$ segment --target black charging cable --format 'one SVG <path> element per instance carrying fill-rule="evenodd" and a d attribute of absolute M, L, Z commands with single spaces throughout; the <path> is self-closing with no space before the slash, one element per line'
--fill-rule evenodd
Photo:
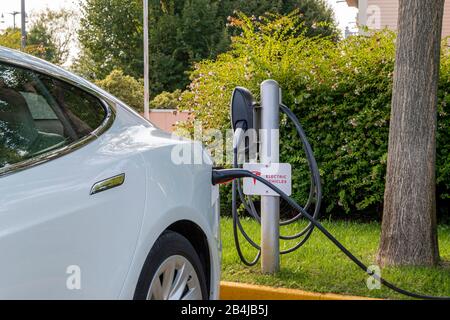
<path fill-rule="evenodd" d="M 225 169 L 215 170 L 212 171 L 212 184 L 214 185 L 227 182 L 239 178 L 252 178 L 257 180 L 273 190 L 293 208 L 302 214 L 305 218 L 309 220 L 312 225 L 318 229 L 352 261 L 365 272 L 384 285 L 392 290 L 404 295 L 414 298 L 421 299 L 444 300 L 450 300 L 450 297 L 440 297 L 424 295 L 415 293 L 399 288 L 381 277 L 377 274 L 369 270 L 367 266 L 354 255 L 341 243 L 319 222 L 302 207 L 280 189 L 265 179 L 247 170 L 241 169 Z"/>
<path fill-rule="evenodd" d="M 233 180 L 232 185 L 232 211 L 233 233 L 235 244 L 239 258 L 246 266 L 253 266 L 258 262 L 261 254 L 261 247 L 248 235 L 240 221 L 237 206 L 237 200 L 239 199 L 243 205 L 246 212 L 260 224 L 261 220 L 251 196 L 245 197 L 239 180 Z M 312 150 L 306 135 L 296 115 L 284 104 L 280 104 L 280 109 L 294 125 L 302 145 L 305 154 L 309 169 L 311 182 L 308 198 L 303 208 L 307 211 L 314 205 L 314 210 L 312 215 L 316 220 L 319 216 L 322 197 L 322 192 L 319 169 Z M 301 239 L 293 246 L 279 253 L 284 254 L 290 253 L 296 250 L 306 243 L 313 231 L 314 225 L 309 222 L 307 226 L 299 232 L 293 235 L 279 235 L 280 240 L 292 240 Z M 235 126 L 235 133 L 233 141 L 233 166 L 239 169 L 238 158 L 238 151 L 239 147 L 244 140 L 244 134 L 247 129 L 247 124 L 243 121 L 238 121 Z M 252 247 L 257 250 L 256 256 L 251 260 L 247 260 L 241 250 L 238 231 Z M 302 218 L 302 213 L 298 212 L 293 218 L 279 222 L 280 226 L 285 226 L 296 222 Z"/>

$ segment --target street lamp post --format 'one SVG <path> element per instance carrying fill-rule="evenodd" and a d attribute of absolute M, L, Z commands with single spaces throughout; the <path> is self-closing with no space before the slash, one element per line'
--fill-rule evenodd
<path fill-rule="evenodd" d="M 26 45 L 26 15 L 25 4 L 25 0 L 21 0 L 21 49 L 22 51 L 25 49 Z"/>
<path fill-rule="evenodd" d="M 148 29 L 148 0 L 143 0 L 143 11 L 144 43 L 144 116 L 148 121 L 149 117 L 149 52 Z"/>
<path fill-rule="evenodd" d="M 16 15 L 20 14 L 20 12 L 18 11 L 12 11 L 14 12 L 6 13 L 12 15 L 13 17 L 13 30 L 17 29 L 16 28 Z M 1 17 L 2 19 L 2 23 L 4 23 L 4 16 L 2 13 Z"/>

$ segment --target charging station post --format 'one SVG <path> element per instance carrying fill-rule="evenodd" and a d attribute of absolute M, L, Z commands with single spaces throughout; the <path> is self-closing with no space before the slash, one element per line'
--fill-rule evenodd
<path fill-rule="evenodd" d="M 275 164 L 279 163 L 279 106 L 281 102 L 281 94 L 279 86 L 277 82 L 273 80 L 266 80 L 260 85 L 261 101 L 261 122 L 260 126 L 261 130 L 260 143 L 260 162 L 265 165 Z M 280 204 L 278 195 L 268 195 L 266 196 L 261 196 L 261 268 L 263 273 L 274 273 L 279 271 L 280 260 L 279 247 L 279 208 Z"/>

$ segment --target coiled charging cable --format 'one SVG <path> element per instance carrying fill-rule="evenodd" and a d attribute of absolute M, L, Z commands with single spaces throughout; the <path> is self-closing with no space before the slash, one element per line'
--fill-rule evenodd
<path fill-rule="evenodd" d="M 240 221 L 237 208 L 237 198 L 238 196 L 246 212 L 250 214 L 258 223 L 262 223 L 260 217 L 250 196 L 246 198 L 242 190 L 240 181 L 233 180 L 232 187 L 232 204 L 233 232 L 236 249 L 241 260 L 246 266 L 254 266 L 258 261 L 261 254 L 261 248 L 247 233 L 244 229 Z M 322 196 L 322 192 L 319 169 L 312 150 L 305 133 L 298 119 L 292 111 L 282 103 L 279 108 L 294 124 L 302 144 L 306 157 L 310 173 L 311 184 L 308 199 L 303 209 L 308 210 L 314 205 L 314 210 L 312 215 L 316 220 L 319 215 Z M 293 235 L 280 235 L 280 239 L 285 240 L 293 240 L 301 238 L 299 242 L 291 248 L 281 251 L 280 254 L 285 254 L 290 253 L 298 249 L 308 240 L 314 229 L 314 225 L 311 222 L 301 231 Z M 242 234 L 249 244 L 257 250 L 257 253 L 253 260 L 247 260 L 244 256 L 240 247 L 238 231 Z M 239 168 L 238 161 L 238 149 L 244 133 L 244 128 L 236 128 L 233 152 L 233 164 L 235 168 Z M 296 222 L 303 216 L 299 211 L 298 214 L 292 218 L 284 221 L 280 221 L 280 226 L 285 226 Z"/>

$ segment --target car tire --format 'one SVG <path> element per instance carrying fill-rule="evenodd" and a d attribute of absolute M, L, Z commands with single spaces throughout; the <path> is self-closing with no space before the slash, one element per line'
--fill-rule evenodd
<path fill-rule="evenodd" d="M 180 234 L 172 231 L 165 231 L 156 241 L 147 258 L 139 278 L 134 297 L 137 300 L 207 300 L 208 296 L 206 282 L 205 272 L 199 257 L 189 240 Z"/>

